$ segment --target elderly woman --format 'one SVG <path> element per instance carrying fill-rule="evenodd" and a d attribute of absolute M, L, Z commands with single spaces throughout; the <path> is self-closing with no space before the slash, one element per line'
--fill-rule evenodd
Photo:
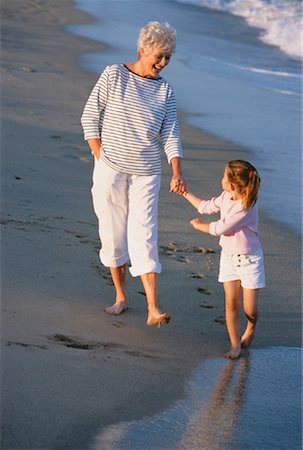
<path fill-rule="evenodd" d="M 100 258 L 102 265 L 109 267 L 116 292 L 115 304 L 105 309 L 108 314 L 118 315 L 127 309 L 127 298 L 125 289 L 126 263 L 131 262 L 130 272 L 133 277 L 140 276 L 145 290 L 148 309 L 147 326 L 159 326 L 169 322 L 171 316 L 160 311 L 157 300 L 157 282 L 161 267 L 158 255 L 158 197 L 161 179 L 161 149 L 159 137 L 172 170 L 170 192 L 186 193 L 187 187 L 182 175 L 180 159 L 182 155 L 174 95 L 171 85 L 159 75 L 169 62 L 176 45 L 176 31 L 166 23 L 151 22 L 141 29 L 138 41 L 138 60 L 127 64 L 114 64 L 106 67 L 92 91 L 85 106 L 81 120 L 86 140 L 95 159 L 92 190 L 93 204 L 99 223 L 99 234 L 101 243 Z"/>

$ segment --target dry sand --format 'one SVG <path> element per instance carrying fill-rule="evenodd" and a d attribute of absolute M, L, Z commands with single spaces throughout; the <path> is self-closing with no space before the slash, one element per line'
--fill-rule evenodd
<path fill-rule="evenodd" d="M 98 44 L 66 33 L 63 28 L 66 24 L 87 22 L 88 17 L 73 10 L 71 0 L 10 0 L 2 4 L 3 75 L 2 106 L 2 316 L 1 378 L 2 398 L 2 449 L 86 449 L 91 438 L 104 426 L 123 420 L 131 421 L 162 410 L 184 395 L 184 381 L 202 359 L 220 356 L 229 343 L 221 318 L 225 315 L 222 288 L 217 281 L 219 248 L 217 239 L 194 232 L 188 222 L 196 213 L 183 199 L 168 192 L 170 170 L 164 159 L 163 187 L 161 191 L 159 241 L 163 271 L 160 278 L 159 293 L 161 308 L 173 315 L 169 326 L 153 329 L 146 327 L 146 304 L 139 279 L 128 279 L 129 311 L 117 318 L 107 316 L 102 309 L 113 300 L 113 288 L 106 269 L 99 265 L 97 228 L 90 195 L 92 160 L 82 136 L 80 117 L 83 106 L 97 76 L 79 68 L 80 52 L 111 50 Z M 294 233 L 269 220 L 261 213 L 260 231 L 266 259 L 267 287 L 261 294 L 261 315 L 254 346 L 301 346 L 301 240 Z M 225 162 L 231 158 L 250 156 L 246 150 L 186 125 L 180 112 L 185 161 L 183 165 L 191 190 L 206 197 L 220 192 L 220 179 Z M 198 253 L 198 247 L 213 249 L 214 253 Z M 281 205 L 281 214 L 287 213 L 285 205 Z"/>

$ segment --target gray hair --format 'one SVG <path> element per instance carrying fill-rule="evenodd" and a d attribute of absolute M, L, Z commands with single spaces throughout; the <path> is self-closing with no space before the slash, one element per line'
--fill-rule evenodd
<path fill-rule="evenodd" d="M 156 21 L 151 21 L 141 29 L 137 43 L 137 47 L 138 51 L 142 48 L 148 51 L 152 51 L 156 47 L 162 48 L 167 52 L 174 53 L 176 46 L 176 30 L 167 23 L 160 23 Z"/>

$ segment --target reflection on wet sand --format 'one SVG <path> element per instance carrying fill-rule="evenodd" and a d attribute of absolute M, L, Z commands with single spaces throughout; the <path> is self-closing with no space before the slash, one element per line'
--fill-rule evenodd
<path fill-rule="evenodd" d="M 194 371 L 187 385 L 186 397 L 175 403 L 173 407 L 156 415 L 137 421 L 124 422 L 103 428 L 94 440 L 92 450 L 243 450 L 254 450 L 278 448 L 285 450 L 302 449 L 302 409 L 301 396 L 302 378 L 302 348 L 271 347 L 263 349 L 251 349 L 238 360 L 229 360 L 218 358 L 205 361 Z"/>
<path fill-rule="evenodd" d="M 244 399 L 245 384 L 248 376 L 249 368 L 249 358 L 243 357 L 236 361 L 220 360 L 221 369 L 217 381 L 210 394 L 206 390 L 201 388 L 201 384 L 205 388 L 205 381 L 201 383 L 201 370 L 196 374 L 199 374 L 191 387 L 188 398 L 180 401 L 171 409 L 151 418 L 137 422 L 125 422 L 105 428 L 95 440 L 93 450 L 136 449 L 163 450 L 161 449 L 222 450 L 232 439 L 234 426 L 237 420 L 238 414 Z M 208 381 L 213 386 L 212 375 Z"/>
<path fill-rule="evenodd" d="M 204 403 L 194 413 L 186 427 L 179 449 L 201 449 L 214 450 L 223 449 L 226 445 L 232 441 L 234 427 L 238 417 L 239 411 L 245 399 L 245 385 L 248 377 L 249 369 L 249 361 L 248 357 L 243 357 L 236 361 L 229 361 L 220 374 L 213 392 L 211 400 L 206 407 Z"/>

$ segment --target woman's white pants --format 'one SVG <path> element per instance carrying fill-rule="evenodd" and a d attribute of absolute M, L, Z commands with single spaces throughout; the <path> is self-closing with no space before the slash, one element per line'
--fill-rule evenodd
<path fill-rule="evenodd" d="M 158 251 L 158 198 L 161 181 L 161 175 L 141 176 L 128 174 L 119 172 L 111 168 L 104 161 L 95 159 L 92 191 L 93 205 L 99 224 L 99 234 L 101 243 L 100 258 L 103 265 L 107 267 L 119 267 L 130 261 L 131 263 L 130 272 L 134 277 L 152 272 L 161 273 Z"/>

